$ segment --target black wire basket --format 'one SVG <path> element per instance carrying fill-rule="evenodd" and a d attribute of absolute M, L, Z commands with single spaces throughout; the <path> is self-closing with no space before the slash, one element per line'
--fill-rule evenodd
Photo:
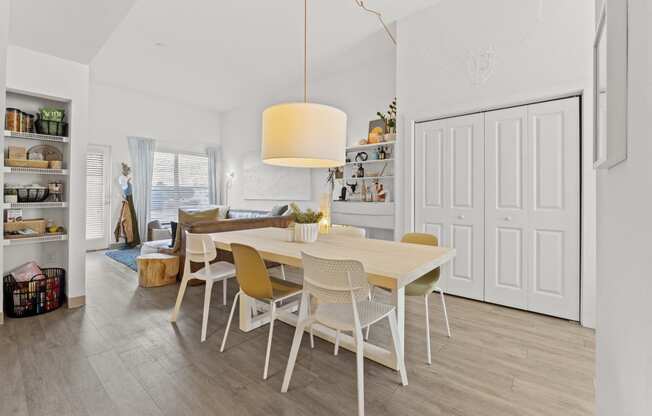
<path fill-rule="evenodd" d="M 49 312 L 58 308 L 64 304 L 65 300 L 65 270 L 61 268 L 42 268 L 42 274 L 37 275 L 29 281 L 25 282 L 17 282 L 10 274 L 3 277 L 4 300 L 4 312 L 8 317 L 19 318 L 33 316 Z"/>

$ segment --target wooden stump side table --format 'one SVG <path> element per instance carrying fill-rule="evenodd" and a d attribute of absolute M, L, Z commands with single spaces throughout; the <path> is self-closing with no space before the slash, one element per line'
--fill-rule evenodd
<path fill-rule="evenodd" d="M 152 253 L 137 257 L 138 272 L 139 280 L 139 285 L 146 288 L 163 286 L 175 283 L 179 269 L 179 257 L 160 253 Z"/>

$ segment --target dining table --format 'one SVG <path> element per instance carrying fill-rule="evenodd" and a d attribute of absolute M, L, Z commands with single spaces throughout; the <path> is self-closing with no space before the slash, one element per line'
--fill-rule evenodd
<path fill-rule="evenodd" d="M 396 309 L 400 351 L 404 353 L 405 337 L 405 287 L 409 284 L 430 271 L 443 266 L 454 259 L 456 252 L 454 248 L 424 245 L 349 236 L 338 233 L 319 234 L 317 241 L 308 243 L 292 241 L 291 229 L 271 227 L 214 233 L 210 234 L 216 246 L 220 250 L 231 251 L 231 243 L 247 245 L 256 249 L 264 260 L 298 268 L 302 268 L 302 251 L 314 256 L 332 259 L 346 259 L 360 261 L 364 267 L 371 285 L 386 289 L 390 294 L 389 301 Z M 242 331 L 247 332 L 257 328 L 269 322 L 268 314 L 259 312 L 265 306 L 256 304 L 255 300 L 243 294 L 240 296 L 239 325 Z M 398 369 L 398 358 L 391 348 L 365 341 L 364 346 L 365 357 L 393 369 Z M 330 342 L 335 342 L 336 332 L 322 325 L 315 324 L 312 329 L 314 335 Z M 298 302 L 291 302 L 284 306 L 288 313 L 279 319 L 291 325 L 296 325 L 298 317 L 294 312 L 298 306 Z M 339 346 L 355 352 L 355 343 L 352 335 L 340 334 Z"/>

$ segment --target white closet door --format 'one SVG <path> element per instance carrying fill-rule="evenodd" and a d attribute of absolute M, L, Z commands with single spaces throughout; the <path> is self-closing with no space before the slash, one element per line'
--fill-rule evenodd
<path fill-rule="evenodd" d="M 485 175 L 486 204 L 485 281 L 485 299 L 491 302 L 575 320 L 579 319 L 579 168 L 579 103 L 577 97 L 485 113 L 486 144 Z"/>
<path fill-rule="evenodd" d="M 527 289 L 529 310 L 574 320 L 579 320 L 580 263 L 580 210 L 579 206 L 580 190 L 580 144 L 579 99 L 575 97 L 528 106 L 528 133 L 527 138 L 530 157 L 527 198 L 532 207 L 529 221 L 530 231 L 527 244 L 530 254 Z"/>
<path fill-rule="evenodd" d="M 529 201 L 526 194 L 529 152 L 527 134 L 527 107 L 518 107 L 485 113 L 486 152 L 485 157 L 485 225 L 485 301 L 523 309 L 527 308 L 527 277 L 529 249 L 526 243 L 527 237 Z"/>
<path fill-rule="evenodd" d="M 456 248 L 457 256 L 451 264 L 442 268 L 442 277 L 441 286 L 449 293 L 480 300 L 484 299 L 484 246 L 484 127 L 482 114 L 465 116 L 417 124 L 415 134 L 415 184 L 416 188 L 415 217 L 417 230 L 434 234 L 438 236 L 440 244 Z"/>

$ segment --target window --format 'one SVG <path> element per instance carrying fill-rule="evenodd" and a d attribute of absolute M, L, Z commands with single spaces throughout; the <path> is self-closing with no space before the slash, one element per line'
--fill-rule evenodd
<path fill-rule="evenodd" d="M 150 218 L 165 223 L 176 220 L 179 208 L 206 207 L 209 203 L 208 157 L 204 155 L 179 153 L 155 152 L 152 185 Z"/>
<path fill-rule="evenodd" d="M 106 162 L 107 156 L 106 149 L 94 146 L 90 146 L 86 156 L 86 188 L 87 192 L 86 209 L 86 240 L 93 240 L 98 239 L 99 247 L 106 246 L 107 213 L 106 206 Z"/>

